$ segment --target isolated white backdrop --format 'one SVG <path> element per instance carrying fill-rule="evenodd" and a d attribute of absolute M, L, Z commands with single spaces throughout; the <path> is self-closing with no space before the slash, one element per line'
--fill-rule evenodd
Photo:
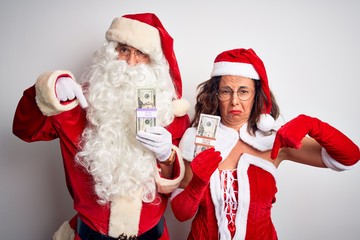
<path fill-rule="evenodd" d="M 315 116 L 335 126 L 353 139 L 355 143 L 360 144 L 359 78 L 360 74 L 360 2 L 355 0 L 283 1 L 246 1 L 236 0 L 214 1 L 118 0 L 108 1 L 92 0 L 62 1 L 40 0 L 27 1 L 3 0 L 0 4 L 0 71 L 1 81 L 0 98 L 0 239 L 12 240 L 25 239 L 42 240 L 51 239 L 52 234 L 62 222 L 73 215 L 72 204 L 66 188 L 58 141 L 33 143 L 29 144 L 21 141 L 12 135 L 11 131 L 13 114 L 24 89 L 32 85 L 39 74 L 47 70 L 64 69 L 71 70 L 78 78 L 89 63 L 92 54 L 104 42 L 104 35 L 113 18 L 129 13 L 144 12 L 155 12 L 175 40 L 175 50 L 183 78 L 184 96 L 194 105 L 196 86 L 201 82 L 208 79 L 215 56 L 221 51 L 238 47 L 253 48 L 265 63 L 271 87 L 277 99 L 286 121 L 302 113 Z M 360 165 L 350 171 L 341 173 L 286 162 L 279 167 L 277 200 L 273 208 L 273 219 L 280 239 L 334 240 L 357 239 L 360 234 L 360 186 Z M 179 224 L 167 210 L 168 223 L 173 240 L 186 240 L 190 222 Z"/>

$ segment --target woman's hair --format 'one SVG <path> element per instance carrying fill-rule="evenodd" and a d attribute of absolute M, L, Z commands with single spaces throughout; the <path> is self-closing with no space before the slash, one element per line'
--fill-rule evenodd
<path fill-rule="evenodd" d="M 195 114 L 193 119 L 191 122 L 191 126 L 197 127 L 199 123 L 201 113 L 215 115 L 220 116 L 219 103 L 220 100 L 217 97 L 217 93 L 221 76 L 215 76 L 208 80 L 199 84 L 197 87 L 198 93 L 196 99 L 195 110 Z M 262 113 L 263 107 L 268 101 L 264 92 L 261 87 L 261 81 L 257 80 L 253 80 L 255 83 L 255 91 L 254 102 L 248 122 L 247 132 L 253 135 L 257 129 L 257 123 Z M 272 92 L 270 91 L 271 100 L 272 106 L 270 114 L 276 120 L 280 114 L 279 107 Z"/>

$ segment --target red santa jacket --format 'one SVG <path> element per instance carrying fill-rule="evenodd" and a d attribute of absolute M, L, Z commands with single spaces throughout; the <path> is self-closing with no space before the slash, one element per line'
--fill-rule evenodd
<path fill-rule="evenodd" d="M 97 201 L 98 199 L 93 189 L 93 183 L 92 176 L 82 167 L 75 163 L 74 156 L 78 151 L 80 138 L 86 124 L 86 111 L 77 106 L 67 111 L 61 112 L 51 116 L 45 116 L 39 108 L 39 104 L 46 105 L 46 98 L 47 91 L 54 92 L 54 82 L 46 85 L 48 90 L 44 92 L 37 89 L 33 86 L 24 91 L 23 95 L 19 102 L 15 113 L 13 125 L 13 133 L 18 137 L 26 142 L 59 140 L 65 172 L 67 188 L 74 202 L 74 208 L 82 220 L 94 230 L 104 234 L 108 234 L 112 227 L 116 229 L 118 224 L 133 225 L 128 228 L 136 229 L 138 236 L 150 229 L 158 223 L 165 210 L 167 205 L 168 193 L 175 189 L 180 182 L 183 176 L 184 169 L 181 157 L 176 160 L 174 167 L 174 179 L 164 179 L 160 176 L 156 176 L 156 180 L 159 192 L 153 203 L 144 203 L 141 201 L 128 201 L 125 199 L 120 199 L 115 209 L 110 204 L 100 205 Z M 172 135 L 174 145 L 178 146 L 180 140 L 184 132 L 189 125 L 189 118 L 186 114 L 181 117 L 176 117 L 172 123 L 167 128 Z M 125 209 L 134 209 L 134 214 L 120 218 L 123 223 L 116 222 L 112 222 L 112 217 L 120 214 Z M 113 228 L 111 232 L 117 232 Z M 120 211 L 114 214 L 113 211 Z M 140 213 L 136 215 L 136 210 Z M 115 219 L 119 220 L 119 216 Z"/>

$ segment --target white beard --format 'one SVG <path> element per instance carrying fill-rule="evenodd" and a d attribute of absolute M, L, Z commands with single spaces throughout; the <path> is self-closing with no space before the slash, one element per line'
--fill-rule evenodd
<path fill-rule="evenodd" d="M 173 120 L 172 101 L 175 91 L 166 66 L 140 64 L 130 68 L 125 62 L 116 60 L 107 60 L 103 57 L 99 57 L 87 76 L 88 89 L 86 94 L 89 105 L 87 112 L 88 125 L 83 133 L 82 143 L 83 149 L 76 155 L 76 160 L 87 169 L 92 176 L 95 184 L 94 189 L 99 198 L 98 202 L 104 204 L 110 201 L 116 196 L 132 197 L 135 192 L 143 189 L 142 200 L 148 202 L 154 201 L 156 194 L 155 174 L 156 168 L 156 159 L 153 153 L 141 145 L 136 139 L 136 115 L 137 99 L 136 92 L 137 88 L 149 87 L 156 88 L 158 122 L 163 126 L 169 125 Z M 109 58 L 116 59 L 116 55 Z M 110 44 L 106 49 L 111 48 Z"/>

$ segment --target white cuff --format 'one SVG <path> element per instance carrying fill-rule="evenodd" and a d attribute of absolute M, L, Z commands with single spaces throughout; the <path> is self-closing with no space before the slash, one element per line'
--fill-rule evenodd
<path fill-rule="evenodd" d="M 325 165 L 329 168 L 333 170 L 338 171 L 350 170 L 353 166 L 347 166 L 340 163 L 330 156 L 324 148 L 323 147 L 321 151 L 322 159 Z"/>
<path fill-rule="evenodd" d="M 75 79 L 71 72 L 63 70 L 59 70 L 52 72 L 46 72 L 40 75 L 37 80 L 35 84 L 36 94 L 36 102 L 38 106 L 42 113 L 46 116 L 51 116 L 56 115 L 62 112 L 70 110 L 74 108 L 78 105 L 78 100 L 75 100 L 67 104 L 61 104 L 59 100 L 57 99 L 55 91 L 55 86 L 57 78 L 62 75 L 66 75 L 72 77 L 70 78 Z"/>

